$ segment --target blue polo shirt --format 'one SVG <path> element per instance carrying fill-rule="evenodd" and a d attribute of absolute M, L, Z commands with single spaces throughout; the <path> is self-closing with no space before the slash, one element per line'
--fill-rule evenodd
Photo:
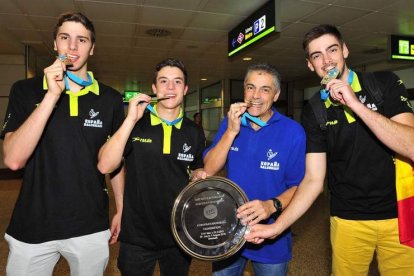
<path fill-rule="evenodd" d="M 305 167 L 305 154 L 306 142 L 305 133 L 301 125 L 295 121 L 279 113 L 274 107 L 273 114 L 265 126 L 256 131 L 250 126 L 242 126 L 240 132 L 231 146 L 226 163 L 227 177 L 236 183 L 243 189 L 250 200 L 266 200 L 279 195 L 288 189 L 299 184 L 304 175 Z M 242 255 L 251 260 L 264 263 L 282 263 L 290 260 L 292 256 L 291 236 L 290 231 L 286 231 L 275 240 L 271 240 L 261 245 L 246 244 L 243 250 Z M 218 143 L 227 128 L 228 122 L 227 116 L 221 123 L 212 145 L 204 151 L 204 155 Z M 273 223 L 272 218 L 261 223 Z"/>

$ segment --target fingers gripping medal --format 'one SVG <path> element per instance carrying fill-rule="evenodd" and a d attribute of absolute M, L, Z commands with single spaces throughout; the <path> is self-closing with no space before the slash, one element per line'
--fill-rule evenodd
<path fill-rule="evenodd" d="M 82 89 L 92 84 L 93 82 L 92 78 L 88 71 L 87 76 L 87 80 L 85 80 L 81 78 L 72 72 L 68 70 L 65 70 L 64 75 L 65 90 L 70 91 L 70 87 L 69 80 L 70 80 L 75 83 L 82 87 Z M 73 66 L 73 62 L 74 62 L 71 57 L 67 54 L 60 54 L 56 57 L 67 66 Z"/>
<path fill-rule="evenodd" d="M 321 81 L 321 87 L 320 92 L 321 98 L 324 102 L 329 96 L 329 90 L 326 90 L 325 88 L 327 83 L 332 80 L 337 78 L 337 77 L 339 74 L 339 70 L 335 67 L 333 67 L 333 68 L 329 70 L 327 74 L 325 75 Z"/>

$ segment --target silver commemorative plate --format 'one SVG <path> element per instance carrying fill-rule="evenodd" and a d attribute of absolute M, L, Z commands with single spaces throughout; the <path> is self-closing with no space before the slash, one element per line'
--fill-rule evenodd
<path fill-rule="evenodd" d="M 241 188 L 233 182 L 227 178 L 214 176 L 201 180 L 196 181 L 190 184 L 183 189 L 176 199 L 173 208 L 171 218 L 171 225 L 173 234 L 175 239 L 181 248 L 187 253 L 193 257 L 203 260 L 215 261 L 229 257 L 238 251 L 245 243 L 244 236 L 247 226 L 242 224 L 240 220 L 236 217 L 236 209 L 248 201 L 247 197 Z"/>

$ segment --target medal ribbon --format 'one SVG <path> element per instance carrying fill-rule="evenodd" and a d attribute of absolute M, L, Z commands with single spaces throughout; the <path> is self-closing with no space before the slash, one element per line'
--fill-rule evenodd
<path fill-rule="evenodd" d="M 264 122 L 257 117 L 255 117 L 251 115 L 247 112 L 244 112 L 242 116 L 241 117 L 241 124 L 244 126 L 248 126 L 248 124 L 247 120 L 249 120 L 258 125 L 261 127 L 263 127 L 269 125 L 265 122 Z"/>
<path fill-rule="evenodd" d="M 69 79 L 79 85 L 85 88 L 86 87 L 92 85 L 93 81 L 91 75 L 87 72 L 88 80 L 84 80 L 72 73 L 68 71 L 65 72 L 64 80 L 66 92 L 69 96 L 69 100 L 70 116 L 78 116 L 78 97 L 86 94 L 90 91 L 84 91 L 84 88 L 80 91 L 75 93 L 70 91 Z"/>
<path fill-rule="evenodd" d="M 70 88 L 68 79 L 83 87 L 86 87 L 92 84 L 92 79 L 88 72 L 87 74 L 88 80 L 84 80 L 72 73 L 68 71 L 66 71 L 64 77 L 65 87 L 67 91 L 70 91 Z"/>
<path fill-rule="evenodd" d="M 355 121 L 355 118 L 351 109 L 347 106 L 343 106 L 344 112 L 347 119 L 348 123 L 351 123 Z M 325 106 L 328 107 L 331 105 L 335 106 L 339 105 L 330 100 L 329 95 L 329 91 L 327 91 L 327 95 L 325 100 L 321 99 L 324 101 L 325 101 Z M 349 69 L 349 73 L 347 81 L 349 85 L 352 85 L 352 83 L 354 79 L 354 71 L 350 70 Z M 321 96 L 322 94 L 322 89 L 321 91 Z"/>
<path fill-rule="evenodd" d="M 170 121 L 160 118 L 156 112 L 154 108 L 154 107 L 149 104 L 148 104 L 146 108 L 148 110 L 155 116 L 158 118 L 167 125 L 169 126 L 173 126 L 177 124 L 178 123 L 183 120 L 183 116 L 176 119 L 172 121 Z"/>

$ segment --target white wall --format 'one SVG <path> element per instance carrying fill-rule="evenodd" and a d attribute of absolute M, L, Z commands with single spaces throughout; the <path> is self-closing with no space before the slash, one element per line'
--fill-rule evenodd
<path fill-rule="evenodd" d="M 25 78 L 25 64 L 23 55 L 0 55 L 0 124 L 2 127 L 4 120 L 8 102 L 8 98 L 12 84 L 16 81 Z M 3 162 L 3 152 L 4 151 L 0 150 L 0 169 L 6 168 Z M 3 145 L 3 140 L 0 140 L 0 144 L 1 150 Z"/>

